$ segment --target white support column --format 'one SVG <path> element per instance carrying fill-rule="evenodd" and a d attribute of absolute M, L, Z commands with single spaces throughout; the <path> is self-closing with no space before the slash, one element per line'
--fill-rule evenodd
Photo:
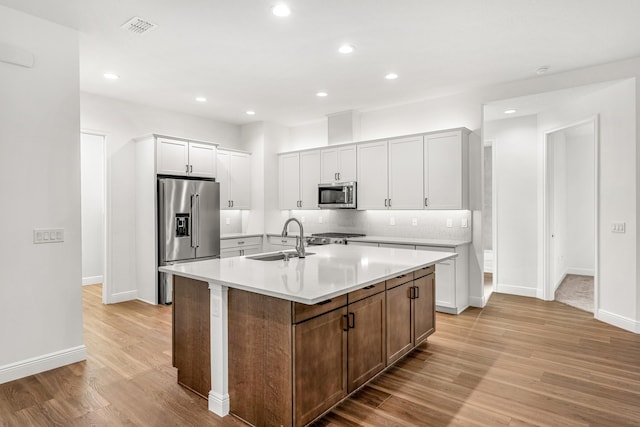
<path fill-rule="evenodd" d="M 222 417 L 229 413 L 228 374 L 228 287 L 209 282 L 211 323 L 210 325 L 211 331 L 210 345 L 211 347 L 211 390 L 208 397 L 208 409 L 218 415 Z"/>

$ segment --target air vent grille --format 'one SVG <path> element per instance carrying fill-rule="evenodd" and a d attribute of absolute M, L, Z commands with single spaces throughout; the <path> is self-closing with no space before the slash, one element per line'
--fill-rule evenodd
<path fill-rule="evenodd" d="M 134 17 L 120 27 L 124 29 L 137 34 L 142 34 L 147 32 L 157 27 L 157 24 L 152 23 L 146 20 L 142 19 L 138 17 Z"/>

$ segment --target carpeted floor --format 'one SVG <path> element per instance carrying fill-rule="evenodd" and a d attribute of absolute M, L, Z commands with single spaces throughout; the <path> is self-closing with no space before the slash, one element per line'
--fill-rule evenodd
<path fill-rule="evenodd" d="M 556 291 L 555 294 L 555 300 L 579 309 L 593 313 L 594 311 L 594 306 L 593 302 L 594 298 L 594 281 L 592 276 L 572 275 L 567 275 Z"/>

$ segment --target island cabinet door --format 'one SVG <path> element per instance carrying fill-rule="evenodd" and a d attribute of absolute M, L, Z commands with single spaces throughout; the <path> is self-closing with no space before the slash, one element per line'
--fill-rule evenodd
<path fill-rule="evenodd" d="M 385 293 L 382 292 L 352 304 L 348 305 L 348 323 L 349 327 L 348 338 L 348 393 L 352 392 L 386 367 L 386 351 L 385 330 L 386 324 L 385 311 Z"/>
<path fill-rule="evenodd" d="M 435 312 L 434 308 L 435 294 L 434 273 L 417 279 L 413 283 L 414 324 L 414 329 L 415 345 L 419 344 L 435 331 Z"/>
<path fill-rule="evenodd" d="M 347 393 L 347 308 L 343 307 L 295 325 L 294 328 L 294 426 L 300 426 L 306 425 L 343 398 Z"/>
<path fill-rule="evenodd" d="M 413 280 L 402 285 L 386 290 L 386 309 L 387 347 L 387 365 L 391 364 L 410 351 L 413 347 L 412 312 L 411 314 L 412 303 L 411 296 Z"/>

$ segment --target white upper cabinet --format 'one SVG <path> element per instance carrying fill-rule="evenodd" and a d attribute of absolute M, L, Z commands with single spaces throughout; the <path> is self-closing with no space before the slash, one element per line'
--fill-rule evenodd
<path fill-rule="evenodd" d="M 321 159 L 319 150 L 312 151 L 300 152 L 300 201 L 299 208 L 304 209 L 318 209 L 318 185 L 320 182 L 320 169 Z"/>
<path fill-rule="evenodd" d="M 290 153 L 288 154 L 279 155 L 279 205 L 280 209 L 298 209 L 300 202 L 300 153 Z"/>
<path fill-rule="evenodd" d="M 340 147 L 324 149 L 320 150 L 321 156 L 321 183 L 340 182 L 344 182 L 355 181 L 357 176 L 356 163 L 356 145 L 349 145 Z"/>
<path fill-rule="evenodd" d="M 412 137 L 393 139 L 388 141 L 388 163 L 389 177 L 388 186 L 389 190 L 388 205 L 390 209 L 423 209 L 423 136 L 416 137 Z"/>
<path fill-rule="evenodd" d="M 282 154 L 279 157 L 279 209 L 318 209 L 317 202 L 317 192 L 320 181 L 320 150 L 314 150 L 294 153 Z"/>
<path fill-rule="evenodd" d="M 216 174 L 216 146 L 208 144 L 198 143 L 181 140 L 166 138 L 157 138 L 157 174 L 167 175 L 188 176 L 208 178 L 215 178 Z"/>
<path fill-rule="evenodd" d="M 372 209 L 387 209 L 389 200 L 388 193 L 387 147 L 387 141 L 378 141 L 376 142 L 357 144 L 357 208 L 361 210 Z"/>
<path fill-rule="evenodd" d="M 424 205 L 426 209 L 468 209 L 468 154 L 467 133 L 460 130 L 435 134 L 424 135 Z"/>
<path fill-rule="evenodd" d="M 220 205 L 221 209 L 250 209 L 251 205 L 251 155 L 247 153 L 236 152 L 232 151 L 218 150 L 217 157 L 217 168 L 218 182 L 220 182 Z"/>

